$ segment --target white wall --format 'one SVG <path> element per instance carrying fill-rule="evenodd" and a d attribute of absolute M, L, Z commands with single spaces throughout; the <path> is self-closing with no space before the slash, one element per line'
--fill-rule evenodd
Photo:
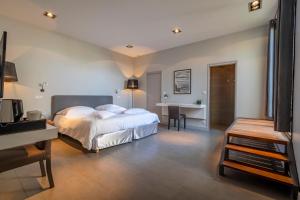
<path fill-rule="evenodd" d="M 295 70 L 295 80 L 294 87 L 295 85 L 294 92 L 294 108 L 293 115 L 294 113 L 293 119 L 294 119 L 293 123 L 294 127 L 293 138 L 293 143 L 296 161 L 297 161 L 298 174 L 300 175 L 300 5 L 298 4 L 297 4 L 296 33 L 296 43 Z"/>
<path fill-rule="evenodd" d="M 265 26 L 221 37 L 199 42 L 184 46 L 171 49 L 140 57 L 134 60 L 135 70 L 135 76 L 140 77 L 141 91 L 135 93 L 135 106 L 140 107 L 146 107 L 146 73 L 153 71 L 162 71 L 162 92 L 166 91 L 169 96 L 168 102 L 194 103 L 198 99 L 202 99 L 206 105 L 207 97 L 203 92 L 208 90 L 208 64 L 218 63 L 232 61 L 237 61 L 237 75 L 236 79 L 237 89 L 236 94 L 237 98 L 236 107 L 236 117 L 248 117 L 259 118 L 264 117 L 265 90 L 267 65 L 267 48 L 268 28 Z M 179 69 L 192 68 L 192 95 L 173 95 L 173 71 Z"/>
<path fill-rule="evenodd" d="M 133 59 L 63 35 L 51 32 L 20 22 L 8 19 L 0 16 L 0 31 L 8 30 L 8 39 L 7 60 L 15 62 L 19 78 L 19 83 L 5 83 L 5 98 L 21 98 L 24 102 L 25 111 L 36 109 L 42 110 L 46 114 L 50 114 L 50 96 L 59 94 L 114 95 L 115 103 L 128 107 L 130 103 L 130 91 L 122 90 L 124 86 L 124 81 L 134 73 L 140 79 L 141 90 L 135 92 L 135 107 L 146 107 L 146 72 L 162 70 L 162 91 L 166 91 L 169 95 L 169 101 L 178 102 L 192 103 L 199 99 L 206 103 L 208 97 L 202 92 L 207 90 L 207 64 L 231 61 L 237 61 L 237 104 L 236 116 L 251 117 L 263 117 L 265 93 L 266 60 L 267 46 L 267 27 L 261 27 L 243 32 L 221 37 L 167 50 Z M 185 68 L 192 68 L 192 95 L 173 95 L 173 70 Z M 38 83 L 45 81 L 49 82 L 45 93 L 40 93 Z M 119 99 L 114 93 L 115 89 L 122 89 Z"/>
<path fill-rule="evenodd" d="M 114 95 L 114 102 L 127 107 L 131 100 L 129 91 L 122 90 L 119 97 L 115 94 L 115 89 L 123 89 L 125 80 L 133 74 L 133 62 L 131 58 L 110 51 L 72 38 L 37 28 L 33 26 L 2 17 L 0 17 L 0 31 L 8 31 L 7 61 L 15 62 L 19 79 L 18 83 L 5 83 L 5 98 L 23 98 L 25 111 L 36 109 L 42 110 L 47 116 L 50 112 L 50 99 L 51 95 L 64 94 L 97 95 Z M 40 93 L 37 84 L 44 81 L 49 82 L 45 93 Z"/>

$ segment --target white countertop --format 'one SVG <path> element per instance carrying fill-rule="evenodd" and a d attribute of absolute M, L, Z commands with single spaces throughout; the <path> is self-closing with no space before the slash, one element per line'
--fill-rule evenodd
<path fill-rule="evenodd" d="M 14 133 L 6 134 L 1 134 L 0 137 L 0 150 L 12 148 L 25 145 L 32 144 L 42 141 L 54 139 L 58 137 L 58 131 L 56 127 L 47 124 L 47 128 L 45 129 L 35 130 L 23 132 Z"/>
<path fill-rule="evenodd" d="M 178 106 L 184 108 L 189 108 L 198 109 L 202 109 L 206 108 L 206 105 L 200 104 L 202 105 L 194 104 L 178 103 L 171 103 L 167 102 L 169 103 L 156 103 L 156 106 L 162 106 L 160 107 L 169 106 Z"/>

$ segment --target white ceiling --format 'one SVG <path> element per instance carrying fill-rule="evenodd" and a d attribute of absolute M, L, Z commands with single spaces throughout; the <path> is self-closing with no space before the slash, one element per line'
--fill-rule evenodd
<path fill-rule="evenodd" d="M 0 15 L 2 15 L 29 23 L 53 31 L 65 34 L 129 56 L 135 57 L 166 49 L 244 30 L 267 24 L 269 20 L 275 16 L 277 5 L 277 0 L 263 0 L 263 4 L 262 9 L 251 13 L 248 12 L 248 2 L 251 0 L 0 0 Z M 54 21 L 41 15 L 46 10 L 54 12 L 58 16 Z M 174 35 L 171 31 L 174 26 L 182 27 L 183 32 L 179 35 Z M 133 44 L 135 48 L 129 49 L 124 47 L 128 44 Z"/>

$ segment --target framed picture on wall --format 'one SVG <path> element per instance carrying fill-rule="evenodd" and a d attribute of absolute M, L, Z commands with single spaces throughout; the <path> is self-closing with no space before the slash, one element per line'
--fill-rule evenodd
<path fill-rule="evenodd" d="M 191 69 L 186 69 L 182 70 L 178 70 L 174 71 L 174 94 L 191 94 Z"/>

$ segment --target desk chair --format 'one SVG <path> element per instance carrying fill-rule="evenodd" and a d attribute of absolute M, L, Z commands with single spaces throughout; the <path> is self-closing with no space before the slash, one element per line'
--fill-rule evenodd
<path fill-rule="evenodd" d="M 174 127 L 176 127 L 176 119 L 178 122 L 178 132 L 180 129 L 180 121 L 183 117 L 184 121 L 184 130 L 186 127 L 186 115 L 184 114 L 180 114 L 180 110 L 179 106 L 168 106 L 168 129 L 170 129 L 171 118 L 172 119 L 174 120 Z"/>
<path fill-rule="evenodd" d="M 35 145 L 34 144 L 21 147 L 11 148 L 13 149 L 1 150 L 0 153 L 0 173 L 9 170 L 24 166 L 32 163 L 39 162 L 41 173 L 43 177 L 46 176 L 46 171 L 48 172 L 47 173 L 50 188 L 54 188 L 54 183 L 52 175 L 51 166 L 51 154 L 48 152 L 51 152 L 51 141 L 49 140 L 50 141 L 41 142 Z M 46 169 L 45 172 L 44 160 L 46 161 Z"/>

